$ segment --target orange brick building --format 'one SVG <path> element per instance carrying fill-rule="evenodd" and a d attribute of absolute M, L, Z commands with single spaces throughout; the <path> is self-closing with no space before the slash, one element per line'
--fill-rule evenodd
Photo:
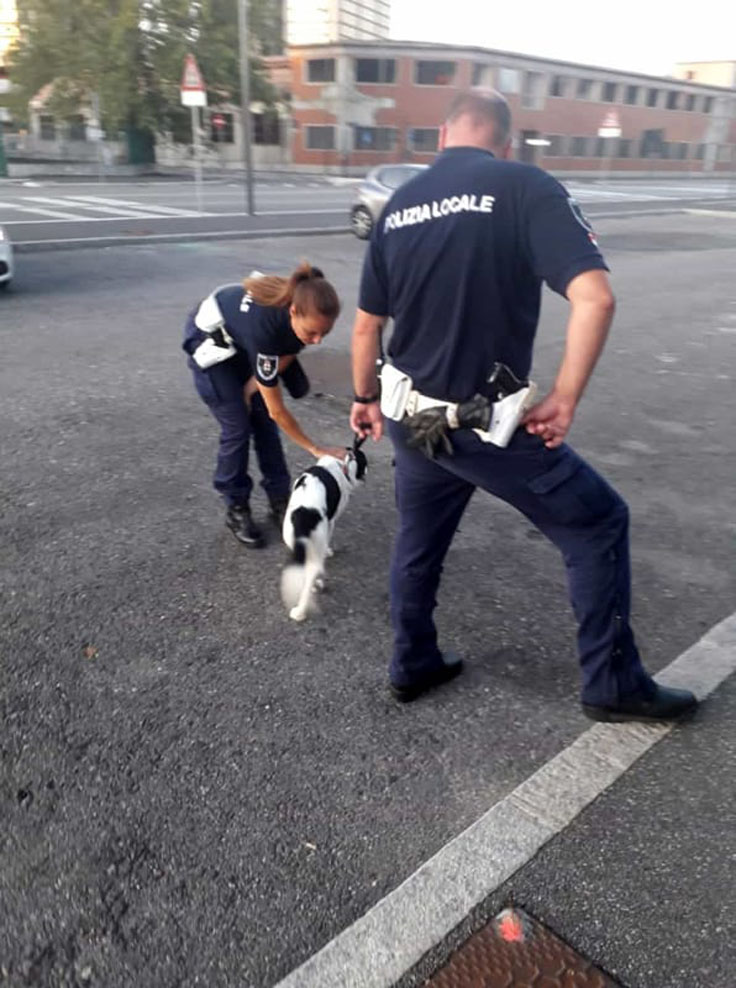
<path fill-rule="evenodd" d="M 736 169 L 736 90 L 672 77 L 655 77 L 472 47 L 447 47 L 436 44 L 382 41 L 378 42 L 345 42 L 289 48 L 287 55 L 265 60 L 278 87 L 289 92 L 291 113 L 290 156 L 294 164 L 332 171 L 362 172 L 376 164 L 397 161 L 430 161 L 436 148 L 438 126 L 455 92 L 475 86 L 498 88 L 508 99 L 513 113 L 515 156 L 557 171 L 652 173 L 727 173 Z M 607 126 L 614 136 L 599 136 L 599 129 Z"/>

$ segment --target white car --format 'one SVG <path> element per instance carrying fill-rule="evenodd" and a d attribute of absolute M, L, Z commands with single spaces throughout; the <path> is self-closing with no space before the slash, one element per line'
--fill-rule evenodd
<path fill-rule="evenodd" d="M 399 163 L 375 167 L 370 171 L 356 192 L 356 199 L 350 212 L 350 223 L 353 233 L 360 239 L 369 239 L 374 225 L 378 220 L 385 206 L 395 190 L 409 180 L 424 171 L 429 166 L 422 164 Z"/>
<path fill-rule="evenodd" d="M 10 283 L 13 277 L 14 272 L 13 255 L 12 245 L 4 228 L 0 225 L 0 289 L 5 289 Z"/>

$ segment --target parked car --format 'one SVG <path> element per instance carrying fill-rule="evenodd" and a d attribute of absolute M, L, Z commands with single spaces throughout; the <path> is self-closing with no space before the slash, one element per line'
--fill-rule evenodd
<path fill-rule="evenodd" d="M 368 239 L 385 205 L 395 190 L 429 166 L 420 164 L 390 164 L 376 167 L 369 172 L 364 181 L 357 189 L 356 200 L 351 210 L 350 219 L 351 229 L 359 239 Z"/>
<path fill-rule="evenodd" d="M 4 228 L 0 225 L 0 289 L 5 289 L 10 283 L 13 277 L 14 272 L 13 255 L 12 245 Z"/>

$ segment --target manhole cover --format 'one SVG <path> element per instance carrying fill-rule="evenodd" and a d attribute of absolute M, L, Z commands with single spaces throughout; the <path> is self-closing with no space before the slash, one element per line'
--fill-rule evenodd
<path fill-rule="evenodd" d="M 618 988 L 617 983 L 599 970 L 539 922 L 521 910 L 509 908 L 504 910 L 489 923 L 475 934 L 453 954 L 448 963 L 426 982 L 426 988 Z"/>

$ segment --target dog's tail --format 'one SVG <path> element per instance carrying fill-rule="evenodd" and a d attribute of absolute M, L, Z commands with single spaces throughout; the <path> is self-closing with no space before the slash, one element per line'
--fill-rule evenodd
<path fill-rule="evenodd" d="M 308 561 L 309 545 L 307 539 L 297 537 L 294 541 L 291 561 L 284 566 L 281 576 L 281 594 L 284 605 L 290 611 L 298 605 L 305 591 L 305 585 L 308 579 Z M 310 594 L 308 612 L 312 613 L 316 608 Z"/>
<path fill-rule="evenodd" d="M 314 509 L 300 507 L 293 511 L 290 518 L 293 531 L 292 550 L 292 560 L 283 569 L 281 579 L 281 593 L 284 604 L 290 611 L 302 602 L 302 609 L 304 614 L 313 612 L 316 608 L 311 593 L 306 601 L 304 596 L 306 582 L 312 583 L 315 576 L 321 568 L 317 547 L 313 542 L 313 534 L 321 519 L 320 513 Z"/>

